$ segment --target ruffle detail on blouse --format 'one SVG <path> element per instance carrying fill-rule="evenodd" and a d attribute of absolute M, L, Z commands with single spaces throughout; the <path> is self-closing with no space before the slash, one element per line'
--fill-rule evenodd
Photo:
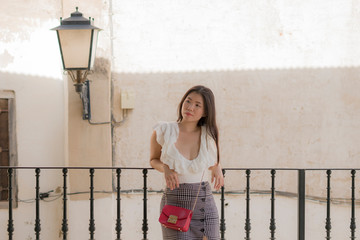
<path fill-rule="evenodd" d="M 178 150 L 175 145 L 179 133 L 178 124 L 175 122 L 168 123 L 164 122 L 160 122 L 153 127 L 157 134 L 157 140 L 160 145 L 162 145 L 162 153 L 160 159 L 163 163 L 169 166 L 169 168 L 174 170 L 180 174 L 193 174 L 201 172 L 210 167 L 215 165 L 217 161 L 217 152 L 216 145 L 213 139 L 209 137 L 204 126 L 202 127 L 201 138 L 201 142 L 198 156 L 195 159 L 191 160 L 186 159 Z"/>
<path fill-rule="evenodd" d="M 168 147 L 166 153 L 167 154 L 162 154 L 161 161 L 169 166 L 169 168 L 175 170 L 177 173 L 182 174 L 193 174 L 201 172 L 206 168 L 208 167 L 207 161 L 201 156 L 202 155 L 199 151 L 199 154 L 195 159 L 191 160 L 186 159 L 176 148 L 174 144 L 173 145 Z"/>
<path fill-rule="evenodd" d="M 170 136 L 175 134 L 175 131 L 171 129 L 171 124 L 173 123 L 165 122 L 158 122 L 153 128 L 156 132 L 156 139 L 159 144 L 163 147 L 164 143 L 168 143 L 171 139 L 172 138 L 174 138 L 174 136 Z M 176 137 L 175 138 L 176 140 Z"/>

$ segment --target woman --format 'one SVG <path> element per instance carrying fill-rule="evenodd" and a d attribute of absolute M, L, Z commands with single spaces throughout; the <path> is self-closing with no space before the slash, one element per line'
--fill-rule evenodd
<path fill-rule="evenodd" d="M 177 122 L 160 122 L 155 126 L 151 139 L 150 162 L 151 166 L 164 174 L 167 188 L 161 202 L 161 209 L 166 204 L 173 205 L 189 209 L 196 203 L 189 229 L 186 233 L 162 227 L 163 239 L 172 239 L 176 240 L 187 239 L 211 240 L 220 239 L 219 234 L 219 219 L 217 211 L 209 182 L 201 180 L 208 179 L 208 168 L 211 173 L 211 178 L 215 189 L 219 190 L 224 183 L 219 157 L 218 129 L 216 124 L 215 109 L 215 100 L 212 92 L 209 88 L 202 86 L 194 86 L 186 92 L 181 101 L 178 108 L 178 118 Z M 196 197 L 199 191 L 198 198 Z"/>

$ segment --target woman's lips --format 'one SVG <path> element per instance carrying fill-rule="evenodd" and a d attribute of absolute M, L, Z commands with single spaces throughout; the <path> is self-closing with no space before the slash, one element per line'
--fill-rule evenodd
<path fill-rule="evenodd" d="M 190 116 L 194 116 L 192 114 L 187 112 L 186 114 L 185 112 L 185 115 Z"/>

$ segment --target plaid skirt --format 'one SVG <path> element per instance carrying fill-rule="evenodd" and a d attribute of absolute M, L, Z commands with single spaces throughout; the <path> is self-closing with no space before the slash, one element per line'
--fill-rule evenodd
<path fill-rule="evenodd" d="M 162 227 L 163 240 L 202 240 L 205 235 L 210 240 L 220 240 L 219 231 L 219 217 L 209 182 L 201 182 L 201 183 L 188 183 L 180 184 L 180 187 L 173 190 L 167 189 L 166 192 L 166 199 L 164 194 L 161 201 L 160 209 L 162 209 L 165 204 L 172 205 L 189 209 L 192 209 L 195 202 L 199 186 L 201 184 L 199 195 L 193 214 L 189 230 L 186 232 L 182 232 L 167 228 Z"/>

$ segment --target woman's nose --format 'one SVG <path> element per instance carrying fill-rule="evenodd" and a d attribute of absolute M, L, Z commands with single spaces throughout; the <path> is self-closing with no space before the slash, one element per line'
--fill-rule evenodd
<path fill-rule="evenodd" d="M 187 109 L 189 110 L 193 110 L 193 104 L 189 104 Z"/>

